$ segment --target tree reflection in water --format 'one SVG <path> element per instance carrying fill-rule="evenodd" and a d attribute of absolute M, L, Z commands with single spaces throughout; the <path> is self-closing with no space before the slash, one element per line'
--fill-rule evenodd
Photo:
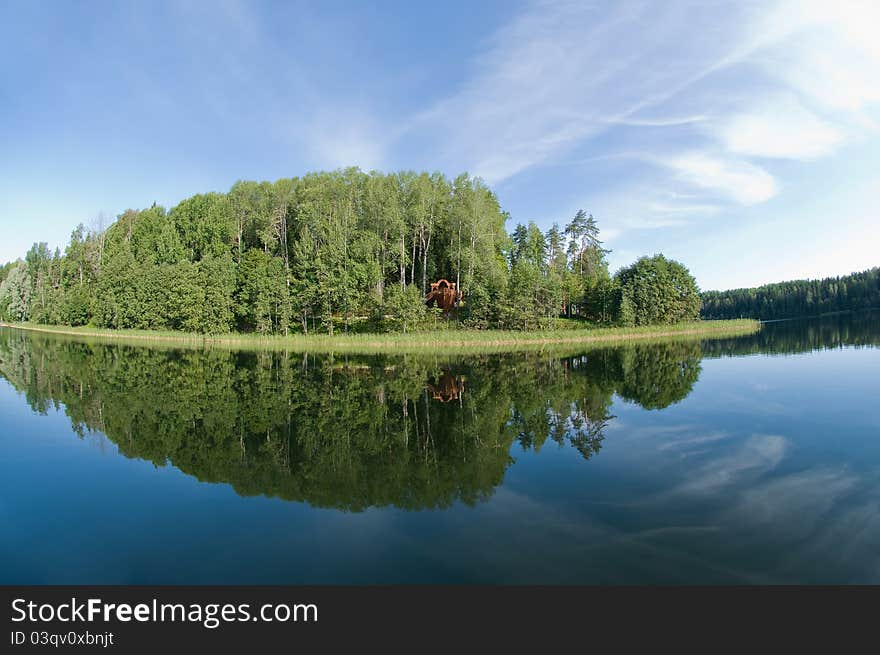
<path fill-rule="evenodd" d="M 124 456 L 149 460 L 157 466 L 172 465 L 202 481 L 228 483 L 241 495 L 261 494 L 349 511 L 388 505 L 409 509 L 446 507 L 458 501 L 471 505 L 490 496 L 501 482 L 517 448 L 538 450 L 548 441 L 573 447 L 587 460 L 601 449 L 614 395 L 653 410 L 684 399 L 700 373 L 701 346 L 697 341 L 598 349 L 572 356 L 529 353 L 443 358 L 411 356 L 387 357 L 341 357 L 246 351 L 157 349 L 81 342 L 0 329 L 0 374 L 25 394 L 32 408 L 41 412 L 62 405 L 78 435 L 95 430 L 108 436 Z"/>

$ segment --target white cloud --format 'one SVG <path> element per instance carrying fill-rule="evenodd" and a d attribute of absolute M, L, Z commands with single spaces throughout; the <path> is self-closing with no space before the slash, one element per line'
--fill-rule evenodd
<path fill-rule="evenodd" d="M 639 114 L 691 81 L 726 53 L 731 35 L 737 28 L 724 25 L 714 31 L 724 33 L 721 40 L 695 33 L 691 26 L 707 23 L 712 9 L 686 3 L 667 5 L 615 4 L 603 7 L 577 2 L 536 2 L 492 36 L 462 88 L 410 121 L 408 129 L 443 133 L 439 148 L 449 160 L 464 160 L 470 170 L 495 183 L 542 164 L 608 130 L 619 128 L 687 128 L 706 119 L 702 112 L 653 112 L 649 117 Z"/>
<path fill-rule="evenodd" d="M 792 99 L 774 100 L 744 113 L 735 114 L 725 121 L 720 131 L 721 138 L 728 151 L 741 155 L 776 158 L 803 159 L 812 159 L 832 153 L 845 137 L 841 130 L 824 121 Z"/>
<path fill-rule="evenodd" d="M 785 180 L 774 159 L 809 161 L 827 156 L 879 125 L 870 112 L 880 97 L 880 49 L 875 29 L 880 22 L 880 3 L 842 0 L 833 4 L 784 0 L 771 4 L 721 4 L 684 1 L 658 4 L 616 3 L 604 6 L 575 2 L 534 2 L 490 38 L 459 89 L 409 122 L 404 130 L 438 135 L 435 157 L 462 166 L 496 184 L 536 167 L 558 163 L 569 150 L 589 154 L 565 165 L 589 168 L 579 202 L 589 207 L 608 206 L 606 232 L 617 236 L 629 230 L 673 226 L 717 215 L 725 205 L 757 206 L 781 193 Z M 601 161 L 635 150 L 645 167 L 627 172 L 627 180 L 600 192 L 590 179 L 604 175 Z M 660 190 L 683 195 L 699 192 L 696 202 L 679 198 L 657 199 Z"/>
<path fill-rule="evenodd" d="M 572 215 L 578 207 L 589 207 L 599 219 L 603 237 L 609 245 L 613 245 L 613 261 L 623 264 L 626 257 L 636 258 L 640 253 L 622 248 L 616 242 L 622 235 L 635 231 L 646 231 L 683 226 L 693 220 L 718 214 L 722 209 L 721 204 L 702 191 L 687 193 L 668 190 L 673 184 L 627 183 L 625 193 L 612 189 L 578 198 L 578 202 L 567 208 L 563 214 Z M 654 164 L 660 164 L 640 153 L 635 158 Z"/>
<path fill-rule="evenodd" d="M 703 122 L 707 120 L 707 116 L 703 115 L 688 116 L 657 118 L 610 118 L 606 122 L 612 125 L 621 125 L 637 127 L 670 127 L 686 125 Z"/>
<path fill-rule="evenodd" d="M 677 450 L 689 450 L 696 446 L 728 439 L 732 437 L 732 433 L 716 431 L 706 434 L 701 434 L 697 436 L 686 436 L 679 438 L 675 438 L 665 441 L 658 446 L 658 450 L 663 451 L 672 449 Z"/>
<path fill-rule="evenodd" d="M 721 157 L 695 151 L 666 159 L 664 163 L 674 171 L 679 179 L 690 185 L 719 192 L 727 197 L 745 205 L 750 205 L 766 201 L 776 195 L 778 188 L 774 177 L 764 169 L 745 160 Z"/>
<path fill-rule="evenodd" d="M 690 478 L 675 490 L 680 493 L 701 495 L 718 493 L 743 482 L 744 478 L 751 478 L 775 469 L 782 460 L 790 446 L 787 439 L 778 435 L 753 435 L 735 452 L 708 462 L 702 467 L 691 472 Z"/>
<path fill-rule="evenodd" d="M 760 525 L 764 532 L 771 531 L 788 539 L 803 538 L 810 534 L 818 525 L 823 517 L 828 514 L 857 483 L 857 478 L 843 471 L 813 469 L 797 473 L 781 476 L 747 488 L 741 494 L 739 502 L 733 510 L 753 523 Z"/>
<path fill-rule="evenodd" d="M 824 0 L 787 0 L 778 4 L 775 11 L 769 12 L 756 28 L 757 33 L 782 35 L 774 42 L 771 38 L 768 50 L 759 61 L 768 75 L 776 78 L 815 102 L 828 107 L 851 112 L 861 112 L 870 105 L 880 102 L 880 41 L 877 34 L 877 27 L 880 23 L 880 4 L 873 0 L 841 0 L 832 3 Z"/>

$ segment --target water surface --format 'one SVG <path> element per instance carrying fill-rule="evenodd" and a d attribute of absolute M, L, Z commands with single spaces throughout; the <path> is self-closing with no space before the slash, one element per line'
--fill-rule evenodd
<path fill-rule="evenodd" d="M 0 328 L 0 583 L 879 583 L 880 567 L 880 313 L 769 323 L 759 334 L 731 339 L 466 357 L 354 357 L 103 345 Z"/>

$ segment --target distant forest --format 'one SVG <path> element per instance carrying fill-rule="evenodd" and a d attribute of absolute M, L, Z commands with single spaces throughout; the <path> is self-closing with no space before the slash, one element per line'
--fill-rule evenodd
<path fill-rule="evenodd" d="M 0 319 L 38 323 L 219 333 L 234 331 L 283 334 L 293 331 L 409 331 L 431 327 L 460 325 L 475 328 L 540 329 L 557 325 L 560 317 L 613 325 L 671 323 L 699 318 L 700 300 L 696 282 L 683 265 L 659 255 L 644 258 L 611 276 L 596 219 L 582 211 L 544 233 L 533 223 L 505 230 L 509 217 L 483 180 L 463 174 L 451 180 L 438 173 L 366 173 L 353 168 L 270 182 L 239 181 L 226 193 L 205 193 L 185 199 L 169 211 L 160 206 L 123 212 L 110 224 L 78 225 L 64 251 L 51 252 L 45 243 L 35 244 L 23 259 L 0 268 Z M 432 283 L 442 278 L 454 283 L 462 295 L 446 314 L 424 301 Z"/>
<path fill-rule="evenodd" d="M 866 271 L 845 276 L 815 280 L 799 280 L 770 284 L 755 288 L 748 288 L 723 291 L 710 291 L 702 293 L 702 317 L 712 319 L 752 318 L 766 320 L 815 315 L 826 313 L 873 308 L 880 308 L 880 266 Z"/>

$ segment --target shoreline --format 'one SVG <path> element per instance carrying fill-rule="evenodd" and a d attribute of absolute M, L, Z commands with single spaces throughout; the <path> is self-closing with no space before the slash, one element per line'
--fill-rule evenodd
<path fill-rule="evenodd" d="M 210 335 L 191 333 L 136 330 L 114 330 L 0 322 L 0 327 L 77 338 L 83 341 L 100 341 L 137 343 L 198 348 L 216 346 L 263 350 L 267 349 L 306 352 L 393 353 L 443 351 L 453 355 L 457 351 L 513 351 L 585 344 L 601 345 L 632 341 L 706 338 L 719 338 L 751 334 L 760 330 L 760 322 L 749 319 L 702 321 L 670 325 L 623 328 L 606 328 L 535 331 L 517 333 L 512 331 L 447 330 L 416 333 L 376 333 L 331 335 L 323 334 L 296 334 L 285 336 L 263 336 L 251 334 Z"/>

